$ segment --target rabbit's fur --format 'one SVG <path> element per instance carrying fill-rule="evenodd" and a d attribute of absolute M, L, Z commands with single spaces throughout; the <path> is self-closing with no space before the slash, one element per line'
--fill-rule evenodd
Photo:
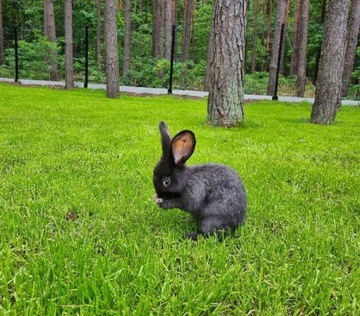
<path fill-rule="evenodd" d="M 224 165 L 218 164 L 206 164 L 187 167 L 185 163 L 192 154 L 195 148 L 196 142 L 193 132 L 186 130 L 180 132 L 172 139 L 165 123 L 160 121 L 159 129 L 160 129 L 162 149 L 162 157 L 155 167 L 153 174 L 153 181 L 156 192 L 154 199 L 158 206 L 165 209 L 178 208 L 191 213 L 197 221 L 200 233 L 206 235 L 223 232 L 229 230 L 235 230 L 240 224 L 245 222 L 247 199 L 245 189 L 242 181 L 234 170 Z M 198 234 L 194 232 L 188 234 L 188 238 L 197 240 Z"/>

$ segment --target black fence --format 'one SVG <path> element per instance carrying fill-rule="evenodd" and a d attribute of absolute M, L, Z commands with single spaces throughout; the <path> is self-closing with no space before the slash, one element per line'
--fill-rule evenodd
<path fill-rule="evenodd" d="M 151 57 L 151 34 L 147 31 L 141 39 L 134 38 L 131 55 L 131 68 L 128 74 L 120 77 L 120 84 L 125 85 L 162 88 L 166 88 L 170 94 L 173 89 L 180 89 L 203 90 L 206 62 L 202 60 L 182 62 L 180 58 L 181 54 L 178 42 L 179 35 L 174 26 L 173 33 L 171 61 L 165 60 L 157 60 Z M 64 41 L 63 37 L 58 38 L 56 46 L 47 41 L 40 31 L 36 29 L 24 29 L 20 27 L 4 28 L 5 62 L 0 65 L 0 77 L 12 79 L 16 81 L 23 79 L 44 80 L 50 80 L 51 65 L 52 59 L 51 51 L 55 48 L 57 52 L 56 62 L 58 66 L 57 81 L 64 81 Z M 106 83 L 103 57 L 97 58 L 94 53 L 95 39 L 93 35 L 96 31 L 85 25 L 82 32 L 77 32 L 82 37 L 74 39 L 74 80 L 82 83 L 85 88 L 91 83 Z M 268 73 L 264 72 L 258 72 L 253 74 L 245 74 L 245 93 L 252 94 L 267 95 Z M 287 95 L 292 96 L 296 95 L 296 77 L 284 77 L 278 74 L 276 88 L 272 99 L 277 99 L 277 95 Z M 309 81 L 306 86 L 305 97 L 314 97 L 315 87 Z M 122 68 L 123 49 L 121 37 L 119 43 L 119 64 Z M 360 89 L 353 89 L 350 98 L 358 98 Z M 141 46 L 141 41 L 145 38 L 149 41 Z M 193 59 L 197 59 L 193 52 Z"/>
<path fill-rule="evenodd" d="M 57 81 L 64 81 L 64 58 L 63 54 L 64 48 L 63 38 L 59 39 L 57 44 L 51 44 L 37 29 L 23 29 L 20 27 L 14 27 L 12 28 L 4 28 L 4 33 L 5 59 L 3 63 L 0 63 L 0 77 L 5 78 L 14 79 L 15 82 L 21 79 L 46 80 L 51 80 L 50 75 L 52 59 L 53 59 L 51 52 L 54 50 L 57 52 L 56 61 L 58 65 Z M 89 75 L 89 40 L 88 27 L 85 25 L 83 39 L 79 43 L 77 47 L 76 55 L 74 55 L 75 69 L 75 79 L 82 82 L 86 85 Z M 94 78 L 94 82 L 101 82 L 101 79 Z"/>
<path fill-rule="evenodd" d="M 47 80 L 51 80 L 50 76 L 51 66 L 51 44 L 46 40 L 40 36 L 36 37 L 31 41 L 27 42 L 21 39 L 27 31 L 21 30 L 17 27 L 13 27 L 13 40 L 7 40 L 6 51 L 6 58 L 4 63 L 0 64 L 0 77 L 5 78 L 13 78 L 16 83 L 20 79 Z M 84 29 L 83 45 L 77 48 L 76 61 L 77 59 L 76 70 L 76 77 L 77 81 L 83 82 L 84 88 L 88 88 L 89 80 L 94 83 L 105 83 L 105 77 L 104 66 L 101 64 L 95 68 L 101 73 L 96 76 L 88 76 L 92 73 L 89 70 L 90 63 L 95 64 L 95 60 L 90 60 L 89 53 L 89 27 L 87 24 Z M 169 64 L 168 89 L 168 93 L 172 94 L 174 68 L 176 29 L 174 25 L 172 31 L 172 36 L 171 59 Z M 57 75 L 57 81 L 64 81 L 64 73 L 61 69 Z M 57 56 L 58 62 L 62 59 Z M 9 30 L 6 34 L 12 34 Z M 43 52 L 38 55 L 39 50 Z"/>

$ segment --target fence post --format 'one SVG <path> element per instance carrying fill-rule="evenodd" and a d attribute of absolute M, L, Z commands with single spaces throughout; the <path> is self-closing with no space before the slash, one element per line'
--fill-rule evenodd
<path fill-rule="evenodd" d="M 85 30 L 85 75 L 84 88 L 88 88 L 88 77 L 89 59 L 89 27 L 90 26 L 86 25 Z"/>
<path fill-rule="evenodd" d="M 18 49 L 18 30 L 16 26 L 14 29 L 14 33 L 15 51 L 15 82 L 18 82 L 19 76 L 19 66 Z"/>
<path fill-rule="evenodd" d="M 170 69 L 169 79 L 169 83 L 168 94 L 172 94 L 172 90 L 173 72 L 174 55 L 175 51 L 175 37 L 176 27 L 174 24 L 172 27 L 172 35 L 171 52 Z"/>
<path fill-rule="evenodd" d="M 283 42 L 284 24 L 282 24 L 281 27 L 280 40 L 279 47 L 278 58 L 276 74 L 275 85 L 274 94 L 272 98 L 272 100 L 278 100 L 277 92 L 278 90 L 278 82 L 280 69 L 281 57 L 282 46 Z"/>

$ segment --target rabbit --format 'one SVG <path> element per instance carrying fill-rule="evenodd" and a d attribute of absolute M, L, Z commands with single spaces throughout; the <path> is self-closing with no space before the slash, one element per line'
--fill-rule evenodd
<path fill-rule="evenodd" d="M 191 213 L 196 220 L 198 225 L 199 233 L 195 232 L 188 233 L 186 237 L 193 240 L 197 240 L 200 235 L 208 236 L 215 234 L 219 236 L 228 231 L 234 231 L 239 225 L 244 223 L 246 219 L 247 198 L 245 188 L 241 179 L 234 170 L 225 165 L 217 164 L 204 164 L 187 167 L 185 163 L 190 158 L 194 151 L 196 143 L 195 135 L 191 130 L 185 130 L 181 131 L 172 138 L 165 123 L 160 121 L 159 127 L 161 136 L 162 154 L 161 158 L 155 167 L 153 173 L 153 182 L 156 193 L 154 196 L 155 201 L 160 208 L 167 209 L 178 208 Z"/>

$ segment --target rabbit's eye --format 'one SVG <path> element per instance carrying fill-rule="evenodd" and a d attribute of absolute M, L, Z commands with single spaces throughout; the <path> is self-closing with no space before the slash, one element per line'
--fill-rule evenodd
<path fill-rule="evenodd" d="M 166 187 L 170 185 L 170 178 L 166 177 L 163 179 L 163 185 Z"/>

